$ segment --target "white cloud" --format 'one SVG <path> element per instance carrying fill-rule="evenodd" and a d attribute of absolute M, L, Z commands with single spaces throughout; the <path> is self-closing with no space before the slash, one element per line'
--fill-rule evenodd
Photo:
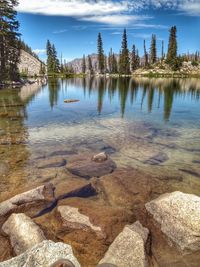
<path fill-rule="evenodd" d="M 186 13 L 192 16 L 200 16 L 200 0 L 198 1 L 199 2 L 195 1 L 191 3 L 184 3 L 180 6 L 180 10 L 181 10 Z"/>
<path fill-rule="evenodd" d="M 95 22 L 106 24 L 115 25 L 127 25 L 131 23 L 135 22 L 139 20 L 144 19 L 144 17 L 131 15 L 119 14 L 115 14 L 117 15 L 111 15 L 95 16 L 85 17 L 80 20 L 82 20 L 86 21 Z"/>
<path fill-rule="evenodd" d="M 37 54 L 42 54 L 46 53 L 46 50 L 44 49 L 34 49 L 33 52 Z"/>
<path fill-rule="evenodd" d="M 128 11 L 129 7 L 128 1 L 115 2 L 111 0 L 108 1 L 104 0 L 97 1 L 93 0 L 88 1 L 86 0 L 44 0 L 40 1 L 30 0 L 19 0 L 19 5 L 16 9 L 20 12 L 32 13 L 48 15 L 72 16 L 78 17 L 81 16 L 86 16 L 103 15 L 116 13 Z"/>
<path fill-rule="evenodd" d="M 160 8 L 176 10 L 183 12 L 187 14 L 196 16 L 200 15 L 200 0 L 118 0 L 120 1 L 112 0 L 43 0 L 39 1 L 33 0 L 19 0 L 19 4 L 16 10 L 20 12 L 48 15 L 57 16 L 66 16 L 73 17 L 80 20 L 84 21 L 88 21 L 101 23 L 109 25 L 129 25 L 129 24 L 137 21 L 140 17 L 135 15 L 137 10 L 150 9 L 158 9 Z"/>
<path fill-rule="evenodd" d="M 53 34 L 60 34 L 64 33 L 68 31 L 67 29 L 60 29 L 62 30 L 57 30 L 53 31 Z"/>

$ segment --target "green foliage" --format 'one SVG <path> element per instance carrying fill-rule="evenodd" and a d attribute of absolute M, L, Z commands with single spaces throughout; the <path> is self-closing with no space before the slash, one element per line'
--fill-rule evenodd
<path fill-rule="evenodd" d="M 17 65 L 19 61 L 20 53 L 19 43 L 18 40 L 19 34 L 18 32 L 19 24 L 16 18 L 17 12 L 16 14 L 15 7 L 17 6 L 18 2 L 17 0 L 1 0 L 0 5 L 0 79 L 1 81 L 6 80 L 18 80 L 19 78 L 19 74 L 18 70 Z"/>
<path fill-rule="evenodd" d="M 49 40 L 48 39 L 46 47 L 47 61 L 47 72 L 48 74 L 59 73 L 60 69 L 60 65 L 59 61 L 57 57 L 57 52 L 54 44 L 51 44 Z"/>
<path fill-rule="evenodd" d="M 193 65 L 191 66 L 198 66 L 199 64 L 197 61 L 193 60 L 191 64 Z"/>
<path fill-rule="evenodd" d="M 181 66 L 182 66 L 182 62 L 183 62 L 181 58 L 182 57 L 177 57 L 172 60 L 170 65 L 173 71 L 177 71 L 180 70 Z"/>
<path fill-rule="evenodd" d="M 83 55 L 82 64 L 82 73 L 85 74 L 86 72 L 86 62 L 85 55 Z"/>
<path fill-rule="evenodd" d="M 92 74 L 90 75 L 94 74 L 94 72 L 92 64 L 92 60 L 90 56 L 88 54 L 88 68 L 89 74 Z"/>
<path fill-rule="evenodd" d="M 104 54 L 103 45 L 101 34 L 100 32 L 98 35 L 97 45 L 98 57 L 98 66 L 99 72 L 103 74 L 105 71 L 105 58 Z"/>
<path fill-rule="evenodd" d="M 122 44 L 119 60 L 119 72 L 122 74 L 130 74 L 130 65 L 129 52 L 127 42 L 127 38 L 126 29 L 124 29 L 124 31 L 122 39 Z"/>
<path fill-rule="evenodd" d="M 156 63 L 157 59 L 157 55 L 156 42 L 156 35 L 153 34 L 152 37 L 150 50 L 150 54 L 151 64 L 152 64 Z"/>
<path fill-rule="evenodd" d="M 140 64 L 140 59 L 138 50 L 136 50 L 136 46 L 134 45 L 133 45 L 131 57 L 131 70 L 134 71 L 138 68 L 139 68 Z"/>
<path fill-rule="evenodd" d="M 180 59 L 177 59 L 177 30 L 176 26 L 172 26 L 174 27 L 171 27 L 170 32 L 168 48 L 167 58 L 166 63 L 170 65 L 170 66 L 173 70 L 178 69 L 178 67 L 180 64 Z"/>
<path fill-rule="evenodd" d="M 144 66 L 147 67 L 148 67 L 149 64 L 148 55 L 146 48 L 146 42 L 144 39 Z"/>
<path fill-rule="evenodd" d="M 109 73 L 111 74 L 118 73 L 118 66 L 116 57 L 112 50 L 112 48 L 111 48 L 108 58 L 108 65 Z"/>

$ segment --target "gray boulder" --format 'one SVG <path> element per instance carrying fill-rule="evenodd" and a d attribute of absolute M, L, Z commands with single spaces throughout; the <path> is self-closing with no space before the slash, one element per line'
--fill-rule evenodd
<path fill-rule="evenodd" d="M 18 255 L 33 247 L 35 245 L 41 242 L 46 239 L 43 232 L 29 217 L 24 214 L 12 214 L 2 227 L 2 231 L 7 235 L 9 236 L 11 245 L 13 248 L 16 255 Z"/>
<path fill-rule="evenodd" d="M 1 223 L 5 221 L 10 214 L 14 212 L 17 213 L 23 212 L 29 215 L 29 216 L 34 215 L 35 212 L 46 207 L 55 200 L 54 195 L 54 188 L 53 184 L 49 183 L 44 185 L 43 185 L 31 190 L 17 195 L 7 200 L 0 203 L 0 221 Z"/>
<path fill-rule="evenodd" d="M 134 223 L 135 224 L 125 226 L 123 230 L 116 238 L 109 248 L 104 257 L 99 263 L 100 264 L 106 263 L 113 264 L 119 267 L 144 267 L 148 266 L 148 264 L 146 256 L 145 248 L 149 233 L 149 230 L 141 225 L 139 221 L 138 221 Z"/>
<path fill-rule="evenodd" d="M 60 242 L 56 243 L 52 241 L 48 241 L 46 240 L 39 244 L 34 246 L 33 248 L 28 250 L 22 254 L 16 257 L 4 262 L 0 263 L 0 267 L 48 267 L 55 263 L 57 261 L 61 259 L 65 259 L 71 261 L 74 265 L 76 267 L 81 267 L 74 255 L 72 249 L 70 245 L 66 244 Z"/>
<path fill-rule="evenodd" d="M 169 193 L 162 195 L 158 198 L 146 204 L 145 206 L 147 210 L 153 217 L 154 221 L 160 225 L 161 230 L 168 238 L 170 244 L 171 246 L 172 242 L 178 247 L 181 252 L 185 253 L 200 250 L 200 197 L 192 194 L 187 194 L 176 191 L 178 192 Z"/>

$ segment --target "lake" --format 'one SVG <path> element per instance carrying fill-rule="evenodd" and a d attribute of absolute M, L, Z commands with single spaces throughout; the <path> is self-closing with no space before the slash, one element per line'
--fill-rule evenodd
<path fill-rule="evenodd" d="M 69 173 L 66 174 L 65 166 L 51 166 L 52 160 L 45 168 L 45 163 L 52 158 L 58 160 L 64 157 L 67 161 L 75 155 L 95 154 L 105 151 L 117 165 L 117 169 L 127 171 L 125 175 L 121 174 L 124 179 L 134 171 L 142 172 L 146 178 L 145 183 L 141 187 L 143 191 L 150 190 L 148 196 L 144 194 L 142 199 L 136 200 L 144 202 L 163 193 L 177 190 L 189 193 L 200 194 L 200 80 L 193 78 L 182 79 L 168 78 L 96 78 L 80 78 L 49 80 L 47 85 L 32 84 L 18 89 L 6 89 L 0 90 L 0 174 L 1 178 L 0 183 L 1 201 L 17 193 L 50 181 L 62 186 L 62 182 L 69 178 Z M 63 103 L 67 99 L 76 99 L 80 102 L 70 103 Z M 142 181 L 137 181 L 137 174 L 134 173 L 132 178 L 136 177 L 134 181 L 136 187 Z M 132 182 L 127 181 L 127 191 Z M 154 180 L 147 177 L 157 177 Z"/>

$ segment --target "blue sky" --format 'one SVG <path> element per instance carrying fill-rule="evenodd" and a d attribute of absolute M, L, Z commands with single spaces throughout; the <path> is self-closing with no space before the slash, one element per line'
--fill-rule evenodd
<path fill-rule="evenodd" d="M 151 35 L 153 33 L 157 35 L 158 52 L 160 52 L 162 39 L 165 43 L 165 49 L 167 49 L 169 30 L 171 26 L 176 25 L 178 30 L 178 43 L 179 53 L 192 52 L 200 49 L 200 0 L 117 0 L 44 0 L 19 0 L 19 5 L 17 8 L 20 25 L 20 31 L 22 34 L 22 39 L 36 51 L 42 59 L 46 59 L 45 52 L 46 40 L 48 39 L 55 44 L 59 56 L 63 53 L 63 58 L 68 61 L 72 59 L 96 52 L 96 41 L 98 32 L 102 32 L 105 53 L 107 53 L 112 46 L 114 52 L 118 53 L 121 45 L 121 37 L 123 29 L 127 28 L 129 49 L 134 44 L 138 47 L 141 56 L 143 53 L 143 40 L 146 39 L 149 48 Z"/>

